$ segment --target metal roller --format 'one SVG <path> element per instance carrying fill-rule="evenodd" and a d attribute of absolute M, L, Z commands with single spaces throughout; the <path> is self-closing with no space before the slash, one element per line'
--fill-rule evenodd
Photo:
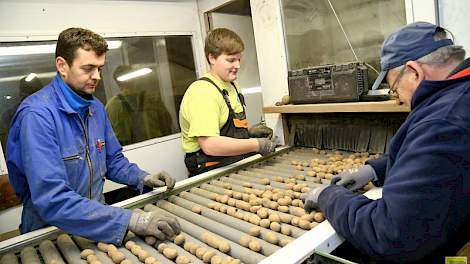
<path fill-rule="evenodd" d="M 240 259 L 244 263 L 250 264 L 251 263 L 257 263 L 263 260 L 266 257 L 258 253 L 252 251 L 237 244 L 231 241 L 227 241 L 230 245 L 230 254 L 232 257 Z M 202 240 L 203 234 L 208 232 L 216 236 L 221 238 L 219 239 L 225 239 L 218 235 L 188 221 L 181 217 L 177 217 L 183 231 L 198 239 L 198 240 Z M 151 204 L 147 204 L 144 208 L 145 211 L 154 211 L 165 214 L 165 213 L 173 216 L 177 216 L 156 206 Z"/>
<path fill-rule="evenodd" d="M 157 205 L 162 208 L 198 225 L 202 227 L 236 243 L 240 242 L 240 238 L 246 234 L 238 230 L 224 225 L 210 219 L 206 217 L 202 216 L 184 208 L 163 200 L 157 202 Z M 280 248 L 256 237 L 252 237 L 252 240 L 258 241 L 261 245 L 261 249 L 260 253 L 266 256 L 270 255 Z"/>
<path fill-rule="evenodd" d="M 65 264 L 65 263 L 60 254 L 53 243 L 49 240 L 43 240 L 39 245 L 39 250 L 45 263 L 46 264 Z"/>
<path fill-rule="evenodd" d="M 81 259 L 80 252 L 80 250 L 73 241 L 68 234 L 62 234 L 57 237 L 56 243 L 65 259 L 69 264 L 87 264 L 86 260 Z"/>

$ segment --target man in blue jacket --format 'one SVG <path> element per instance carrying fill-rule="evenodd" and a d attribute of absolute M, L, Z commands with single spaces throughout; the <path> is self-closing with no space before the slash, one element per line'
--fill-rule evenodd
<path fill-rule="evenodd" d="M 104 204 L 103 187 L 106 178 L 116 182 L 128 185 L 141 192 L 145 185 L 151 188 L 165 186 L 170 190 L 176 182 L 165 172 L 151 175 L 130 162 L 123 156 L 121 146 L 116 138 L 101 102 L 93 96 L 99 80 L 101 70 L 105 62 L 105 55 L 108 49 L 106 41 L 100 36 L 88 30 L 79 28 L 70 28 L 63 31 L 59 36 L 56 49 L 56 67 L 58 72 L 53 81 L 39 91 L 26 98 L 17 110 L 12 122 L 7 144 L 7 163 L 10 181 L 16 193 L 23 203 L 22 222 L 20 226 L 21 234 L 49 225 L 53 225 L 69 233 L 108 243 L 121 244 L 128 229 L 139 235 L 150 235 L 162 240 L 180 233 L 180 228 L 176 219 L 154 213 L 140 213 Z"/>
<path fill-rule="evenodd" d="M 382 72 L 374 85 L 378 86 L 384 78 L 390 86 L 390 91 L 397 95 L 399 101 L 411 108 L 410 114 L 391 141 L 389 153 L 378 159 L 370 161 L 361 168 L 344 173 L 332 181 L 332 185 L 317 187 L 303 197 L 307 211 L 320 207 L 335 230 L 353 245 L 376 260 L 387 262 L 406 263 L 410 262 L 429 263 L 444 263 L 444 256 L 453 256 L 470 238 L 470 67 L 470 59 L 465 59 L 465 51 L 448 39 L 445 30 L 429 23 L 417 22 L 406 26 L 391 34 L 384 42 L 381 53 Z M 352 191 L 360 188 L 372 180 L 376 186 L 383 186 L 382 199 L 372 200 Z"/>

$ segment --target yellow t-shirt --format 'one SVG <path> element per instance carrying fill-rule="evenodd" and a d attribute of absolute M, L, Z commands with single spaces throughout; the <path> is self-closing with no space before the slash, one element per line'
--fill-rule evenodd
<path fill-rule="evenodd" d="M 229 110 L 222 95 L 213 84 L 203 80 L 197 80 L 191 84 L 185 93 L 181 103 L 179 115 L 179 121 L 181 129 L 183 150 L 187 153 L 198 151 L 200 147 L 197 141 L 197 137 L 204 136 L 220 136 L 220 130 L 226 122 L 229 114 Z M 212 80 L 221 89 L 227 90 L 229 97 L 230 103 L 236 114 L 243 111 L 242 105 L 238 98 L 237 91 L 229 82 L 224 82 L 214 77 L 209 72 L 203 76 Z M 235 81 L 235 85 L 239 90 L 239 83 Z"/>

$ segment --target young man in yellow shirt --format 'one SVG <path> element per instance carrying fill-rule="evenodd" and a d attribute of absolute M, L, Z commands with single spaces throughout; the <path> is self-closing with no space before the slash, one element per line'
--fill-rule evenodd
<path fill-rule="evenodd" d="M 263 155 L 271 154 L 275 149 L 276 145 L 271 139 L 273 130 L 263 125 L 256 125 L 248 130 L 248 123 L 246 119 L 243 96 L 240 92 L 239 84 L 236 80 L 240 66 L 241 54 L 244 49 L 244 43 L 237 34 L 230 30 L 223 28 L 211 30 L 205 41 L 205 55 L 211 69 L 201 78 L 190 85 L 185 94 L 181 103 L 179 118 L 181 128 L 183 149 L 186 153 L 185 163 L 191 176 L 233 163 L 257 152 Z"/>

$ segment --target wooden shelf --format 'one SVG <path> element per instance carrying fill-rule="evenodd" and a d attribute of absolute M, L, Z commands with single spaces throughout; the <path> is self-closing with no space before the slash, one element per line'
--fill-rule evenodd
<path fill-rule="evenodd" d="M 390 101 L 370 102 L 358 102 L 336 103 L 311 104 L 291 105 L 275 106 L 271 106 L 263 107 L 263 112 L 266 113 L 324 113 L 347 112 L 410 112 L 409 108 L 403 105 L 397 105 L 395 100 L 388 100 Z"/>

